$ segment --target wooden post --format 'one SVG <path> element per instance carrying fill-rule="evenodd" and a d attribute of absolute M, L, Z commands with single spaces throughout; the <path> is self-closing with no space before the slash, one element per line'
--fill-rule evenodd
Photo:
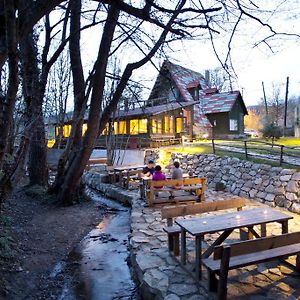
<path fill-rule="evenodd" d="M 218 286 L 218 299 L 221 300 L 226 300 L 227 298 L 227 283 L 229 267 L 230 254 L 231 250 L 230 246 L 224 246 L 223 248 L 221 261 L 220 272 L 220 276 Z"/>
<path fill-rule="evenodd" d="M 283 151 L 284 145 L 279 146 L 281 147 L 280 158 L 280 167 L 282 165 L 283 161 Z"/>
<path fill-rule="evenodd" d="M 247 141 L 244 141 L 245 151 L 245 158 L 248 159 L 247 146 Z"/>
<path fill-rule="evenodd" d="M 212 138 L 212 143 L 213 153 L 215 154 L 216 153 L 215 148 L 214 138 L 213 140 Z"/>
<path fill-rule="evenodd" d="M 287 111 L 288 97 L 289 81 L 289 77 L 287 77 L 286 86 L 285 101 L 284 116 L 284 123 L 283 132 L 283 136 L 285 136 L 287 123 Z"/>

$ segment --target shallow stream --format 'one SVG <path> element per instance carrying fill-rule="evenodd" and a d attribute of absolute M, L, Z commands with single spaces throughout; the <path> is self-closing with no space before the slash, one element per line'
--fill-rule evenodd
<path fill-rule="evenodd" d="M 68 264 L 75 266 L 72 272 L 74 276 L 65 283 L 65 287 L 60 298 L 62 300 L 81 299 L 102 300 L 119 299 L 138 300 L 140 299 L 135 282 L 132 278 L 131 270 L 127 263 L 129 254 L 128 245 L 128 236 L 130 233 L 130 209 L 125 207 L 94 192 L 90 192 L 92 198 L 104 208 L 105 213 L 102 222 L 97 225 L 82 241 L 78 247 L 71 252 Z M 74 278 L 76 278 L 75 282 L 74 286 Z"/>

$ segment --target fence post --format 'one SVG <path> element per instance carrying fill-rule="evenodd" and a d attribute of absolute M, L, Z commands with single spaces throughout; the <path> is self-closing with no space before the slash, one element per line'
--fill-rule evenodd
<path fill-rule="evenodd" d="M 247 160 L 248 158 L 247 145 L 247 141 L 244 141 L 245 151 L 245 156 Z"/>
<path fill-rule="evenodd" d="M 212 139 L 212 144 L 213 152 L 215 155 L 216 150 L 215 152 L 215 146 L 214 139 Z"/>
<path fill-rule="evenodd" d="M 279 146 L 281 147 L 280 158 L 280 167 L 282 165 L 283 161 L 283 151 L 284 145 Z"/>

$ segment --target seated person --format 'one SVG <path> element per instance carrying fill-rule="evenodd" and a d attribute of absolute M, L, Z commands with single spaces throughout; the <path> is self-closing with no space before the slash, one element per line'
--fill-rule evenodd
<path fill-rule="evenodd" d="M 166 176 L 165 175 L 162 171 L 161 166 L 157 165 L 155 168 L 155 170 L 153 174 L 152 179 L 153 181 L 157 181 L 166 180 Z M 157 186 L 159 187 L 155 187 L 155 189 L 160 189 L 164 186 Z"/>
<path fill-rule="evenodd" d="M 174 165 L 174 167 L 172 175 L 172 179 L 176 179 L 175 180 L 179 179 L 183 179 L 183 172 L 178 161 L 175 161 L 173 165 Z M 174 194 L 171 190 L 170 193 L 169 199 L 174 199 Z M 175 186 L 172 188 L 176 189 L 180 189 L 180 186 Z"/>
<path fill-rule="evenodd" d="M 173 165 L 174 165 L 174 167 L 172 175 L 172 179 L 183 179 L 183 172 L 178 161 L 175 161 Z"/>
<path fill-rule="evenodd" d="M 154 167 L 154 161 L 150 160 L 149 161 L 146 167 L 144 169 L 143 167 L 143 172 L 144 176 L 151 177 L 153 174 L 155 170 Z"/>

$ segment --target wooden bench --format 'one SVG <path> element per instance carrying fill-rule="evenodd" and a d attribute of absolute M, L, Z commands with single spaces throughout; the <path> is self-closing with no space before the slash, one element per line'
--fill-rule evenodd
<path fill-rule="evenodd" d="M 283 259 L 289 256 L 296 255 L 296 270 L 300 272 L 300 232 L 296 232 L 294 233 L 287 233 L 279 236 L 265 237 L 247 241 L 239 242 L 228 245 L 216 246 L 214 249 L 213 257 L 209 258 L 203 260 L 203 264 L 207 267 L 209 274 L 209 291 L 217 291 L 218 299 L 226 299 L 227 295 L 227 287 L 228 271 L 237 268 L 260 263 L 267 261 L 278 259 Z M 217 280 L 216 275 L 220 278 Z"/>
<path fill-rule="evenodd" d="M 99 158 L 90 158 L 86 167 L 86 170 L 90 170 L 91 168 L 91 166 L 95 165 L 102 164 L 106 165 L 107 163 L 107 157 L 103 157 Z"/>
<path fill-rule="evenodd" d="M 207 179 L 205 178 L 184 178 L 182 179 L 174 180 L 174 179 L 158 181 L 151 181 L 149 185 L 150 188 L 148 192 L 148 203 L 150 207 L 156 204 L 176 203 L 192 201 L 200 202 L 205 200 L 205 194 Z M 194 192 L 196 195 L 178 196 L 174 195 L 174 199 L 170 199 L 170 195 L 180 190 Z M 160 192 L 167 192 L 167 197 L 159 197 L 155 195 L 155 194 Z"/>
<path fill-rule="evenodd" d="M 161 209 L 161 215 L 162 219 L 167 219 L 167 227 L 164 227 L 164 231 L 168 234 L 168 247 L 170 252 L 173 252 L 174 256 L 179 256 L 179 235 L 181 231 L 180 227 L 178 225 L 174 225 L 174 218 L 181 216 L 200 214 L 208 212 L 223 210 L 228 209 L 234 209 L 241 210 L 246 204 L 246 199 L 242 198 L 236 198 L 232 199 L 212 202 L 201 203 L 197 203 L 189 205 L 185 205 L 165 207 Z"/>

